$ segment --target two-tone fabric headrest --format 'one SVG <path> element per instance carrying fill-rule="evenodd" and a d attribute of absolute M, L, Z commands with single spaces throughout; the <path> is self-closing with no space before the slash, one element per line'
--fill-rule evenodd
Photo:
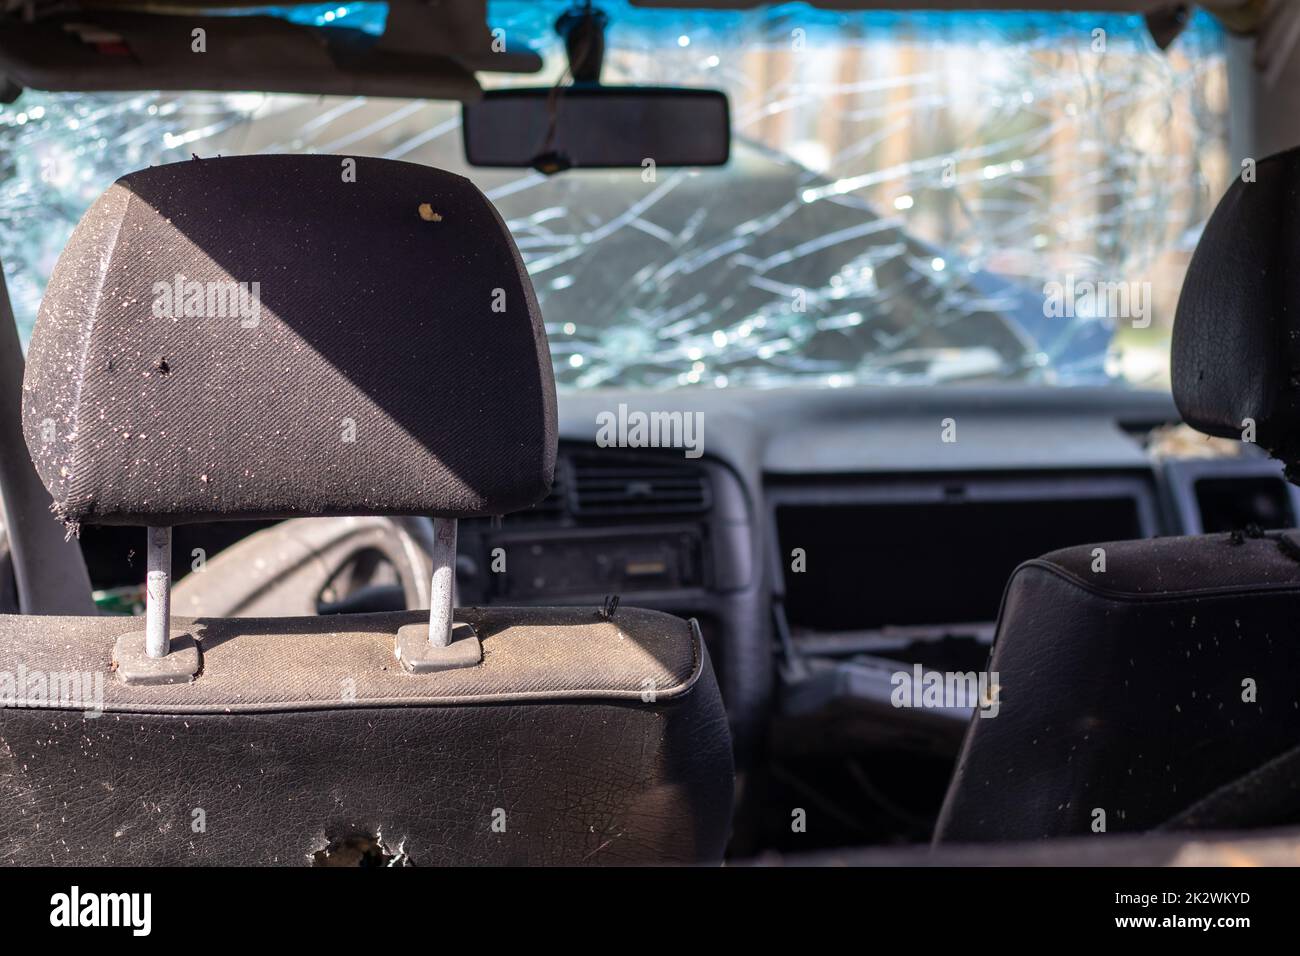
<path fill-rule="evenodd" d="M 68 522 L 161 525 L 213 520 L 321 515 L 423 514 L 450 517 L 499 514 L 528 506 L 546 494 L 552 479 L 556 450 L 555 391 L 549 352 L 536 299 L 516 247 L 497 211 L 470 181 L 442 170 L 389 160 L 310 155 L 203 159 L 145 169 L 119 179 L 84 215 L 53 271 L 32 337 L 24 386 L 23 418 L 27 443 L 59 517 Z"/>
<path fill-rule="evenodd" d="M 1289 150 L 1248 166 L 1229 188 L 1206 225 L 1186 274 L 1176 313 L 1171 354 L 1173 395 L 1186 423 L 1211 435 L 1254 440 L 1287 465 L 1289 478 L 1300 477 L 1300 150 Z"/>

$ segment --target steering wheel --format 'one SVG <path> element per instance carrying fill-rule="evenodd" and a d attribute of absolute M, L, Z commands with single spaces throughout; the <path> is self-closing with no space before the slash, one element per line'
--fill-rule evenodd
<path fill-rule="evenodd" d="M 172 592 L 172 612 L 184 616 L 247 617 L 274 617 L 429 608 L 432 566 L 433 523 L 424 517 L 334 517 L 290 519 L 252 534 L 224 550 L 176 583 Z"/>

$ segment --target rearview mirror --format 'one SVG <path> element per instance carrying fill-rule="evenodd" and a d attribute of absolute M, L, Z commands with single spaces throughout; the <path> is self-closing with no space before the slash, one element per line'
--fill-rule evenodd
<path fill-rule="evenodd" d="M 640 168 L 650 159 L 657 166 L 717 166 L 727 163 L 730 143 L 730 123 L 727 97 L 721 91 L 654 87 L 618 87 L 593 85 L 552 88 L 530 88 L 487 91 L 481 100 L 463 105 L 463 135 L 466 158 L 470 165 L 489 167 L 532 167 L 549 174 L 571 168 Z"/>

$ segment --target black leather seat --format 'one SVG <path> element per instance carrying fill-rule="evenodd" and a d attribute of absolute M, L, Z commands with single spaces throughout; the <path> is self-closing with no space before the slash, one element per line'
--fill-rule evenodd
<path fill-rule="evenodd" d="M 936 830 L 935 841 L 977 842 L 1170 828 L 1251 826 L 1300 822 L 1300 641 L 1295 622 L 1300 600 L 1300 535 L 1288 532 L 1268 535 L 1210 535 L 1105 544 L 1105 572 L 1093 572 L 1093 545 L 1056 552 L 1017 568 L 1006 589 L 990 664 L 1001 690 L 998 716 L 972 721 Z M 1240 439 L 1252 429 L 1262 447 L 1284 462 L 1293 481 L 1300 470 L 1300 288 L 1293 279 L 1300 249 L 1300 150 L 1258 162 L 1255 182 L 1234 182 L 1207 225 L 1186 275 L 1176 318 L 1172 353 L 1174 397 L 1187 423 L 1209 434 Z"/>
<path fill-rule="evenodd" d="M 549 352 L 531 285 L 504 222 L 471 182 L 424 166 L 363 158 L 354 181 L 343 182 L 339 156 L 262 156 L 196 161 L 147 169 L 121 179 L 87 212 L 55 269 L 33 335 L 24 389 L 24 431 L 35 464 L 64 522 L 147 525 L 308 515 L 492 515 L 527 506 L 549 489 L 556 452 L 555 399 Z M 325 617 L 172 620 L 172 634 L 192 634 L 200 658 L 196 677 L 169 684 L 128 683 L 119 638 L 141 627 L 132 617 L 0 617 L 0 861 L 28 863 L 305 863 L 341 840 L 369 841 L 414 864 L 718 862 L 728 838 L 734 782 L 726 717 L 698 626 L 669 615 L 623 607 L 610 614 L 591 609 L 461 609 L 455 622 L 473 629 L 482 660 L 430 673 L 410 673 L 394 654 L 400 626 L 428 627 L 429 612 Z M 232 309 L 232 284 L 259 282 L 259 309 Z"/>

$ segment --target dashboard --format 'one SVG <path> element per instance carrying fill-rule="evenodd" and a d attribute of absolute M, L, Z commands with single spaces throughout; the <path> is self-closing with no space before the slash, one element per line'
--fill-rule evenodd
<path fill-rule="evenodd" d="M 1184 428 L 1168 394 L 1112 389 L 998 388 L 587 393 L 561 396 L 561 456 L 574 476 L 602 463 L 613 477 L 634 462 L 706 481 L 707 489 L 692 493 L 692 514 L 602 514 L 600 534 L 623 600 L 701 618 L 733 726 L 741 770 L 760 762 L 775 778 L 766 831 L 755 845 L 779 846 L 789 807 L 816 797 L 841 808 L 874 806 L 870 821 L 844 808 L 842 829 L 827 836 L 827 845 L 906 837 L 924 839 L 951 771 L 970 712 L 900 711 L 889 703 L 890 675 L 902 667 L 976 671 L 986 664 L 1005 583 L 1016 564 L 1060 547 L 1132 538 L 1295 525 L 1300 499 L 1275 462 L 1251 445 L 1209 439 Z M 703 456 L 691 462 L 681 449 L 599 448 L 599 416 L 623 404 L 634 410 L 701 415 Z M 626 574 L 657 549 L 678 561 L 662 580 Z M 573 480 L 560 493 L 578 506 L 569 519 L 580 526 L 591 517 Z M 518 543 L 553 548 L 547 528 L 520 529 Z M 589 588 L 582 601 L 599 601 L 603 587 Z M 693 526 L 673 549 L 667 539 Z M 600 566 L 599 546 L 584 561 Z"/>

